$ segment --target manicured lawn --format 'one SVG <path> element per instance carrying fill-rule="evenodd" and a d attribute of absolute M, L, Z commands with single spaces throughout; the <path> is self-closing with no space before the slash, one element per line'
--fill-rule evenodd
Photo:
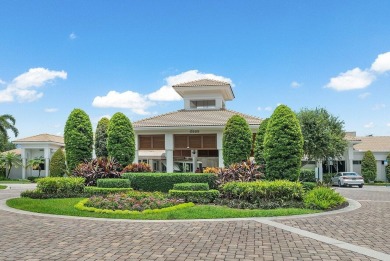
<path fill-rule="evenodd" d="M 317 210 L 301 209 L 292 208 L 284 209 L 262 210 L 244 210 L 227 208 L 227 207 L 207 205 L 198 205 L 191 208 L 176 210 L 171 212 L 133 215 L 111 214 L 96 213 L 78 210 L 73 207 L 83 198 L 51 199 L 44 199 L 44 200 L 25 198 L 16 198 L 7 201 L 7 205 L 14 208 L 34 212 L 61 215 L 104 218 L 127 219 L 142 219 L 159 220 L 182 219 L 201 219 L 224 218 L 262 217 L 283 216 L 289 215 L 308 214 L 322 212 Z"/>
<path fill-rule="evenodd" d="M 6 189 L 7 187 L 8 186 L 2 185 L 0 185 L 0 189 Z"/>
<path fill-rule="evenodd" d="M 32 182 L 28 180 L 0 180 L 0 184 L 28 184 Z"/>

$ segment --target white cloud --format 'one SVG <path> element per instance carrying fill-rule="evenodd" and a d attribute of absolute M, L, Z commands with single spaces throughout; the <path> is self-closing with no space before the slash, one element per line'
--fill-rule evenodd
<path fill-rule="evenodd" d="M 364 99 L 371 95 L 371 93 L 370 92 L 367 92 L 363 93 L 358 95 L 358 96 L 360 99 Z"/>
<path fill-rule="evenodd" d="M 371 70 L 376 72 L 379 73 L 383 73 L 387 71 L 390 71 L 390 52 L 386 52 L 388 53 L 379 54 L 375 61 L 374 62 L 371 66 Z"/>
<path fill-rule="evenodd" d="M 374 127 L 374 123 L 372 122 L 370 122 L 366 124 L 365 123 L 364 128 L 373 128 Z"/>
<path fill-rule="evenodd" d="M 297 88 L 302 86 L 302 84 L 296 81 L 292 81 L 294 82 L 291 82 L 290 86 L 293 88 Z"/>
<path fill-rule="evenodd" d="M 77 35 L 73 32 L 69 35 L 69 39 L 72 40 L 76 39 L 77 37 Z"/>
<path fill-rule="evenodd" d="M 1 85 L 5 85 L 7 83 L 1 79 L 0 78 L 0 83 Z"/>
<path fill-rule="evenodd" d="M 0 102 L 11 102 L 16 99 L 20 102 L 31 102 L 36 100 L 42 97 L 43 93 L 36 90 L 37 88 L 41 87 L 57 78 L 63 79 L 67 79 L 67 73 L 64 71 L 53 71 L 43 68 L 32 68 L 28 71 L 14 78 L 11 83 L 7 85 L 7 86 L 4 90 L 0 90 Z"/>
<path fill-rule="evenodd" d="M 43 111 L 50 113 L 57 112 L 58 110 L 58 108 L 45 108 L 45 110 Z"/>
<path fill-rule="evenodd" d="M 334 89 L 337 91 L 344 91 L 358 89 L 363 89 L 370 85 L 375 79 L 374 75 L 368 71 L 364 71 L 359 68 L 355 68 L 353 69 L 343 73 L 341 73 L 336 77 L 331 78 L 330 82 L 324 87 Z"/>
<path fill-rule="evenodd" d="M 372 110 L 380 110 L 386 108 L 386 105 L 382 103 L 383 104 L 375 104 L 372 108 Z"/>
<path fill-rule="evenodd" d="M 131 109 L 134 113 L 142 115 L 150 114 L 145 110 L 154 104 L 146 98 L 147 97 L 136 92 L 128 91 L 121 93 L 115 91 L 111 91 L 105 96 L 98 96 L 94 98 L 92 105 L 96 107 L 103 108 L 122 108 Z"/>
<path fill-rule="evenodd" d="M 257 110 L 262 111 L 272 111 L 272 107 L 268 106 L 263 108 L 262 107 L 258 107 Z"/>
<path fill-rule="evenodd" d="M 390 123 L 387 123 L 387 126 L 390 127 Z"/>

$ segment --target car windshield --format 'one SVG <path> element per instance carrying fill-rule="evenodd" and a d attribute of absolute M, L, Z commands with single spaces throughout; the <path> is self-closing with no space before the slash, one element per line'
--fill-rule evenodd
<path fill-rule="evenodd" d="M 357 173 L 351 172 L 347 172 L 349 173 L 343 173 L 343 176 L 358 176 Z"/>

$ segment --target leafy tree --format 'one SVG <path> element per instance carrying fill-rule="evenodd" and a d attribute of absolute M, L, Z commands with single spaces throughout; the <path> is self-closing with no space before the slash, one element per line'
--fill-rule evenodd
<path fill-rule="evenodd" d="M 123 113 L 118 112 L 114 114 L 109 123 L 108 131 L 107 144 L 107 148 L 109 156 L 112 157 L 120 163 L 124 167 L 128 165 L 133 162 L 135 155 L 135 137 L 132 125 L 130 121 Z"/>
<path fill-rule="evenodd" d="M 347 141 L 344 139 L 345 133 L 343 129 L 344 126 L 344 122 L 336 117 L 328 113 L 326 109 L 320 108 L 314 109 L 303 109 L 297 113 L 304 139 L 304 143 L 303 147 L 305 156 L 308 161 L 313 160 L 319 162 L 330 159 L 328 158 L 335 159 L 340 158 L 343 154 L 347 145 Z"/>
<path fill-rule="evenodd" d="M 15 144 L 13 144 L 13 143 L 9 141 L 8 137 L 4 137 L 2 133 L 0 133 L 0 152 L 2 152 L 12 150 L 16 148 Z"/>
<path fill-rule="evenodd" d="M 4 115 L 0 115 L 0 133 L 1 133 L 3 138 L 7 138 L 8 136 L 8 135 L 7 131 L 10 130 L 14 133 L 15 137 L 18 136 L 18 130 L 15 126 L 16 119 L 11 115 L 9 114 L 2 114 Z"/>
<path fill-rule="evenodd" d="M 387 181 L 390 182 L 390 155 L 389 153 L 386 159 L 387 160 L 386 173 Z"/>
<path fill-rule="evenodd" d="M 89 117 L 83 110 L 79 109 L 74 109 L 70 114 L 67 120 L 64 131 L 64 136 L 66 159 L 69 171 L 71 173 L 78 164 L 92 159 L 93 141 L 93 136 L 92 125 Z"/>
<path fill-rule="evenodd" d="M 299 122 L 294 112 L 288 107 L 284 105 L 279 105 L 275 110 L 269 120 L 268 125 L 264 139 L 264 156 L 266 164 L 266 178 L 272 180 L 279 179 L 298 180 L 301 166 L 301 161 L 303 154 L 303 139 Z"/>
<path fill-rule="evenodd" d="M 361 163 L 361 169 L 362 175 L 366 183 L 367 182 L 376 180 L 377 172 L 376 160 L 374 154 L 369 150 L 365 152 Z"/>
<path fill-rule="evenodd" d="M 223 158 L 225 166 L 228 166 L 234 163 L 239 163 L 248 159 L 250 155 L 252 147 L 252 133 L 249 128 L 248 124 L 244 118 L 238 115 L 233 115 L 227 122 L 223 134 Z"/>
<path fill-rule="evenodd" d="M 60 148 L 54 153 L 51 159 L 50 164 L 49 171 L 50 169 L 50 176 L 55 177 L 61 177 L 65 175 L 66 174 L 66 170 L 65 155 L 62 149 Z"/>
<path fill-rule="evenodd" d="M 6 177 L 8 180 L 12 167 L 14 167 L 16 168 L 22 165 L 21 157 L 13 152 L 7 152 L 0 155 L 1 160 L 0 158 L 1 165 L 3 165 L 6 169 L 7 172 Z"/>
<path fill-rule="evenodd" d="M 98 122 L 95 134 L 95 149 L 96 157 L 106 157 L 108 156 L 107 145 L 107 138 L 108 134 L 107 132 L 109 124 L 109 119 L 105 117 L 104 117 Z"/>
<path fill-rule="evenodd" d="M 254 150 L 254 157 L 257 164 L 261 165 L 265 165 L 264 152 L 264 138 L 267 128 L 269 119 L 267 118 L 268 119 L 264 119 L 259 126 L 259 128 L 256 136 Z"/>
<path fill-rule="evenodd" d="M 41 167 L 45 162 L 45 161 L 43 157 L 35 157 L 34 159 L 31 159 L 27 162 L 27 166 L 25 167 L 30 167 L 34 170 L 38 170 L 39 175 L 38 176 L 39 178 L 41 173 L 42 167 Z"/>

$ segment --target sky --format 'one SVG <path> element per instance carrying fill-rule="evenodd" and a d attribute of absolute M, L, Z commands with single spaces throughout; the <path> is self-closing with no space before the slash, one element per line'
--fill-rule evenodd
<path fill-rule="evenodd" d="M 52 0 L 32 1 L 8 0 L 0 3 L 0 114 L 12 114 L 15 118 L 20 138 L 45 133 L 62 135 L 67 117 L 74 108 L 81 108 L 89 115 L 94 129 L 101 116 L 111 117 L 115 112 L 123 112 L 132 122 L 145 118 L 183 108 L 183 101 L 171 88 L 172 84 L 205 78 L 221 80 L 231 83 L 236 98 L 226 104 L 228 109 L 263 118 L 270 117 L 277 104 L 285 104 L 295 111 L 305 108 L 323 107 L 343 121 L 346 131 L 356 131 L 358 136 L 373 135 L 390 135 L 390 1 L 331 0 L 327 1 L 216 1 L 211 0 L 179 1 L 61 1 Z M 16 139 L 10 132 L 11 140 Z"/>

